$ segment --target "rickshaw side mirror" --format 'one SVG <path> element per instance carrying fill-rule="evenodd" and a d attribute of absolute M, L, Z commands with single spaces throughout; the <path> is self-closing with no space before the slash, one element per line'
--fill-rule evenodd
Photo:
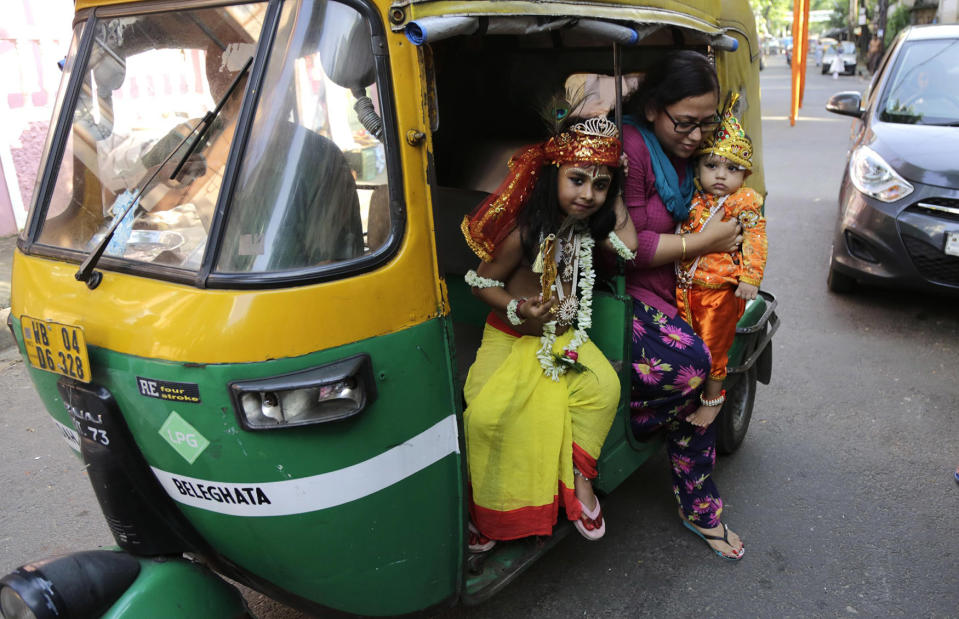
<path fill-rule="evenodd" d="M 347 6 L 328 3 L 319 47 L 321 62 L 328 77 L 339 86 L 352 90 L 363 89 L 374 83 L 376 75 L 374 62 L 372 37 L 370 26 L 361 14 Z"/>
<path fill-rule="evenodd" d="M 827 111 L 841 115 L 851 116 L 857 118 L 861 118 L 863 114 L 863 110 L 861 109 L 862 97 L 860 93 L 855 91 L 846 91 L 832 95 L 825 106 Z"/>

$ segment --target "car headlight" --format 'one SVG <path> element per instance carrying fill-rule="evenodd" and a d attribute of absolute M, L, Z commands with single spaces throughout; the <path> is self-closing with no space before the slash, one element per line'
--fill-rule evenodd
<path fill-rule="evenodd" d="M 850 157 L 849 166 L 850 179 L 855 187 L 861 192 L 869 196 L 884 202 L 894 202 L 907 196 L 914 191 L 914 187 L 894 170 L 881 156 L 870 148 L 865 146 L 860 146 L 855 149 Z"/>

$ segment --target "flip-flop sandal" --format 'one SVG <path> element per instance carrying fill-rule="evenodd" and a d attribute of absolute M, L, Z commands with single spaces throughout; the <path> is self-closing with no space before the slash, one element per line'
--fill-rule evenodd
<path fill-rule="evenodd" d="M 744 545 L 737 556 L 732 556 L 725 554 L 709 545 L 709 540 L 722 541 L 731 547 L 728 537 L 728 527 L 722 523 L 724 533 L 722 536 L 705 534 L 698 530 L 693 524 L 686 520 L 681 520 L 682 524 L 703 540 L 717 555 L 724 559 L 732 561 L 737 561 L 741 559 L 745 551 Z"/>
<path fill-rule="evenodd" d="M 578 532 L 586 539 L 590 541 L 595 541 L 603 537 L 606 531 L 605 522 L 599 502 L 597 497 L 595 505 L 592 511 L 588 510 L 584 504 L 580 500 L 581 510 L 581 514 L 580 518 L 574 521 L 574 525 Z"/>
<path fill-rule="evenodd" d="M 496 541 L 489 538 L 480 533 L 473 523 L 471 521 L 468 526 L 469 531 L 468 550 L 472 553 L 482 553 L 490 550 L 495 546 Z"/>

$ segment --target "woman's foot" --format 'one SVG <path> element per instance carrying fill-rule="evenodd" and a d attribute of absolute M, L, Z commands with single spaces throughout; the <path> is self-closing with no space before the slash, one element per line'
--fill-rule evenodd
<path fill-rule="evenodd" d="M 708 427 L 716 418 L 721 410 L 722 405 L 715 406 L 701 406 L 694 412 L 688 416 L 687 415 L 686 421 L 691 424 L 701 427 Z"/>
<path fill-rule="evenodd" d="M 683 524 L 694 533 L 702 539 L 720 556 L 729 560 L 737 560 L 741 559 L 744 553 L 744 546 L 742 541 L 738 535 L 727 528 L 723 523 L 711 528 L 702 528 L 683 518 Z"/>

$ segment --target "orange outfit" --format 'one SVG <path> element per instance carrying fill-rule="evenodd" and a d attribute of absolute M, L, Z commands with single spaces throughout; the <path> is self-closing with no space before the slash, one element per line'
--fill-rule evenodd
<path fill-rule="evenodd" d="M 762 213 L 763 200 L 753 189 L 743 187 L 727 197 L 720 207 L 724 212 L 714 215 L 723 219 L 737 218 L 743 226 L 743 241 L 741 251 L 705 254 L 698 258 L 683 262 L 679 265 L 683 273 L 695 268 L 690 286 L 683 286 L 681 279 L 677 291 L 677 306 L 681 315 L 705 342 L 712 356 L 710 378 L 721 380 L 725 378 L 729 350 L 735 336 L 735 327 L 745 308 L 745 300 L 735 297 L 735 288 L 741 282 L 759 286 L 762 280 L 767 254 L 767 240 L 765 232 L 765 220 Z M 703 228 L 720 197 L 699 191 L 694 196 L 688 221 L 681 225 L 680 232 L 697 232 Z"/>

